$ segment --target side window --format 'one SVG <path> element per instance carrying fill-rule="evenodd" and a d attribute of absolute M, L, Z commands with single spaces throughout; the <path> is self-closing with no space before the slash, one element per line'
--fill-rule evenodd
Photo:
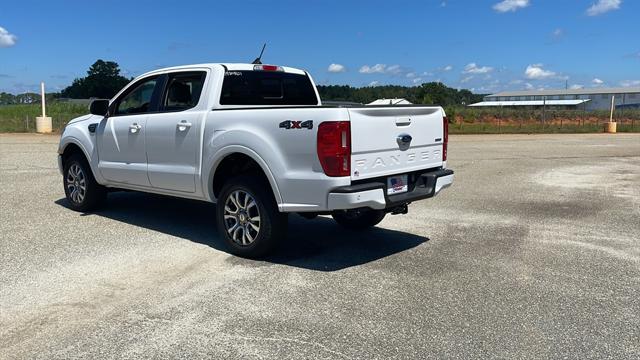
<path fill-rule="evenodd" d="M 162 105 L 163 111 L 180 111 L 189 109 L 194 107 L 198 104 L 202 91 L 206 74 L 206 72 L 200 71 L 198 72 L 186 72 L 171 74 L 168 80 L 164 97 L 163 98 Z"/>
<path fill-rule="evenodd" d="M 152 96 L 158 79 L 156 78 L 149 79 L 133 86 L 131 90 L 126 93 L 122 98 L 118 100 L 115 109 L 115 115 L 123 115 L 140 114 L 149 112 Z"/>

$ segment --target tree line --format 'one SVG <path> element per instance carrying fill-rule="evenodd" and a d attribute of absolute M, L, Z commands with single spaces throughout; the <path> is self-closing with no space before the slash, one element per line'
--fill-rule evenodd
<path fill-rule="evenodd" d="M 110 61 L 104 61 L 99 59 L 92 65 L 87 72 L 87 76 L 82 78 L 76 78 L 71 85 L 61 91 L 60 97 L 81 99 L 92 98 L 111 98 L 121 89 L 133 79 L 125 77 L 121 75 L 119 66 L 116 62 Z"/>
<path fill-rule="evenodd" d="M 462 105 L 482 101 L 483 95 L 475 94 L 465 89 L 460 90 L 448 87 L 440 82 L 432 82 L 412 87 L 394 85 L 359 87 L 354 87 L 347 85 L 321 85 L 317 86 L 322 101 L 340 101 L 366 104 L 378 99 L 406 98 L 410 103 L 421 104 L 435 104 L 443 106 L 451 106 Z M 118 64 L 112 61 L 106 61 L 99 59 L 87 70 L 87 76 L 74 79 L 71 85 L 67 87 L 60 92 L 47 94 L 48 99 L 65 98 L 85 99 L 94 98 L 111 98 L 132 79 L 121 75 L 121 71 Z M 29 93 L 14 95 L 2 92 L 0 96 L 0 105 L 15 104 L 26 104 L 39 102 L 39 95 L 35 93 Z"/>
<path fill-rule="evenodd" d="M 361 103 L 366 104 L 378 99 L 383 99 L 403 98 L 414 104 L 435 104 L 443 106 L 447 106 L 464 105 L 481 101 L 484 95 L 474 94 L 470 91 L 465 89 L 459 90 L 450 87 L 438 82 L 430 82 L 418 86 L 410 87 L 394 85 L 361 87 L 361 88 L 352 87 L 348 85 L 321 85 L 317 86 L 320 96 L 323 101 L 339 101 Z"/>
<path fill-rule="evenodd" d="M 62 98 L 84 99 L 97 98 L 111 98 L 121 89 L 133 79 L 121 75 L 121 71 L 118 64 L 112 61 L 106 61 L 99 59 L 87 70 L 87 76 L 74 79 L 71 85 L 65 88 L 60 93 L 46 93 L 47 100 Z M 0 93 L 0 105 L 17 104 L 26 104 L 35 103 L 40 101 L 40 95 L 36 93 L 26 93 L 15 95 L 4 92 Z"/>
<path fill-rule="evenodd" d="M 29 104 L 34 103 L 40 101 L 40 95 L 36 93 L 29 93 L 31 92 L 15 95 L 1 91 L 0 96 L 0 105 L 19 104 Z"/>

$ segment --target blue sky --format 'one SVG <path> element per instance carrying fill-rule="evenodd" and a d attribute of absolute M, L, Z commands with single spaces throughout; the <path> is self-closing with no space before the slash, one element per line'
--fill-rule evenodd
<path fill-rule="evenodd" d="M 382 84 L 412 85 L 430 81 L 441 81 L 449 86 L 487 93 L 515 89 L 559 88 L 566 86 L 640 86 L 640 0 L 504 0 L 338 1 L 239 1 L 231 2 L 179 1 L 110 1 L 102 3 L 79 1 L 21 1 L 6 1 L 0 8 L 0 91 L 15 93 L 36 90 L 40 81 L 45 81 L 49 90 L 61 90 L 76 77 L 83 76 L 90 65 L 99 58 L 118 62 L 126 76 L 134 76 L 159 67 L 202 62 L 250 62 L 255 58 L 263 42 L 268 42 L 264 62 L 308 69 L 318 84 L 347 84 L 355 86 Z"/>

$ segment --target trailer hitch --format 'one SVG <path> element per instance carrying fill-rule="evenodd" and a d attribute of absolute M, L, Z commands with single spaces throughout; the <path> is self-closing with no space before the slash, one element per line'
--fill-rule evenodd
<path fill-rule="evenodd" d="M 408 212 L 408 204 L 403 204 L 389 209 L 389 211 L 392 215 L 407 214 Z"/>

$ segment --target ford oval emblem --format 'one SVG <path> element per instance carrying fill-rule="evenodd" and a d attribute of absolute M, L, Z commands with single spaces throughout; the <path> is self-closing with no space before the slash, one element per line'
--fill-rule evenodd
<path fill-rule="evenodd" d="M 412 136 L 407 134 L 401 134 L 397 136 L 397 142 L 401 150 L 407 150 L 409 147 L 412 140 Z"/>

